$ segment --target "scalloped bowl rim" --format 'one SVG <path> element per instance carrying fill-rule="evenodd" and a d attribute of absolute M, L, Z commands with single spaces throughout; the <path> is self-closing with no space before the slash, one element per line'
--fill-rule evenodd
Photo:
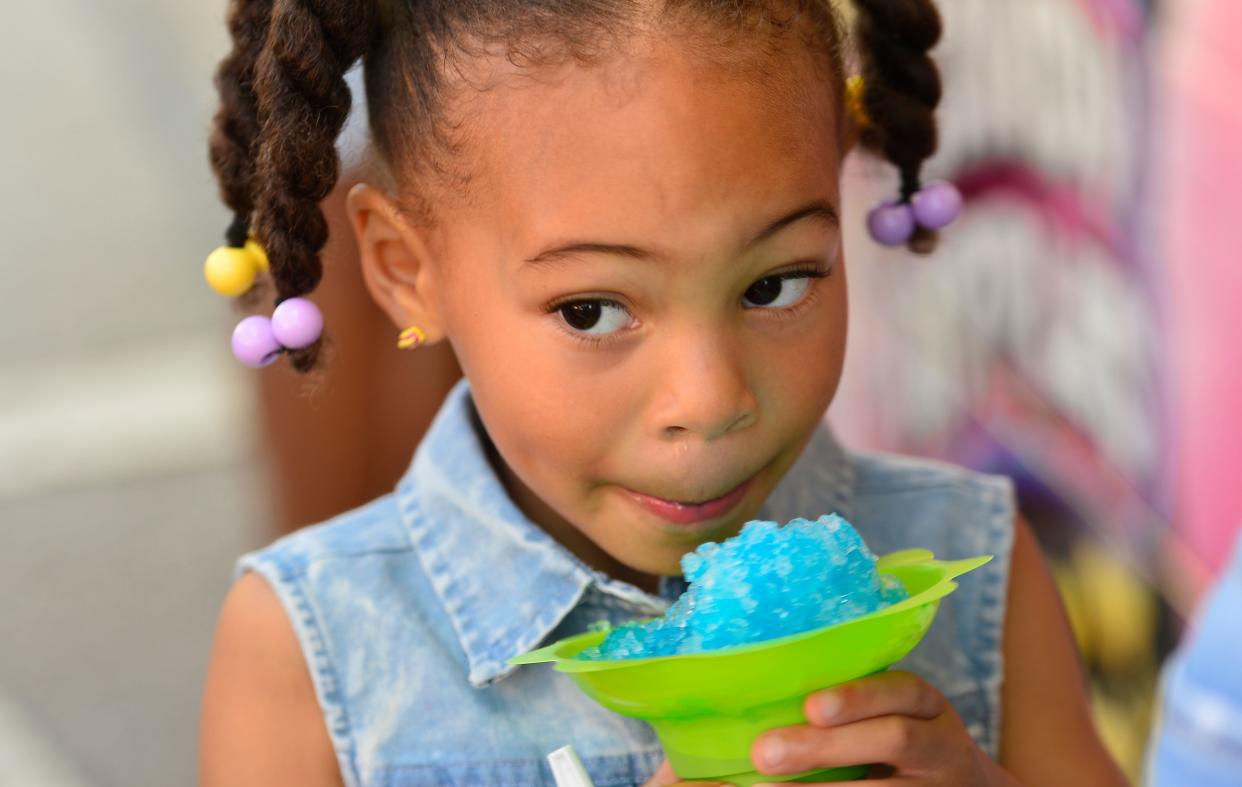
<path fill-rule="evenodd" d="M 887 554 L 878 558 L 876 568 L 882 572 L 895 568 L 925 566 L 942 569 L 942 576 L 927 588 L 901 601 L 862 616 L 776 638 L 705 651 L 643 658 L 619 659 L 579 659 L 576 654 L 605 638 L 611 629 L 583 633 L 562 639 L 552 644 L 509 659 L 509 665 L 553 663 L 557 671 L 572 673 L 594 672 L 632 668 L 667 662 L 726 658 L 768 649 L 774 649 L 835 630 L 847 628 L 875 618 L 896 614 L 940 600 L 957 588 L 956 578 L 991 561 L 993 556 L 985 555 L 953 561 L 937 561 L 931 551 L 924 549 L 911 549 Z M 576 646 L 575 655 L 563 656 L 563 651 Z"/>

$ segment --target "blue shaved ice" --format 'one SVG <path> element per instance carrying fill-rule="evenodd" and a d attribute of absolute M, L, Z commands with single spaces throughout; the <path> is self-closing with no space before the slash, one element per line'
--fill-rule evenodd
<path fill-rule="evenodd" d="M 603 642 L 577 655 L 584 659 L 629 659 L 701 652 L 786 636 L 856 618 L 909 597 L 897 579 L 875 572 L 876 558 L 850 523 L 834 513 L 812 521 L 798 517 L 782 527 L 771 521 L 750 521 L 737 536 L 720 543 L 706 542 L 680 560 L 689 587 L 659 619 L 624 624 L 612 630 Z"/>

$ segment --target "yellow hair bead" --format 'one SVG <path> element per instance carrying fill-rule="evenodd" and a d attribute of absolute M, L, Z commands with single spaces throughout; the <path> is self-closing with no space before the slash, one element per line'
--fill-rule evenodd
<path fill-rule="evenodd" d="M 252 255 L 259 270 L 265 272 L 269 272 L 269 259 L 264 249 L 254 238 L 250 238 L 245 242 L 244 249 Z"/>
<path fill-rule="evenodd" d="M 872 122 L 865 108 L 864 97 L 866 87 L 864 77 L 860 75 L 854 75 L 847 78 L 846 105 L 858 124 L 865 128 L 871 126 Z"/>
<path fill-rule="evenodd" d="M 397 345 L 401 349 L 408 349 L 416 346 L 422 343 L 426 340 L 426 334 L 417 326 L 411 326 L 400 333 Z"/>
<path fill-rule="evenodd" d="M 204 265 L 204 276 L 209 285 L 217 292 L 228 297 L 236 297 L 248 291 L 256 279 L 259 264 L 252 252 L 247 249 L 227 246 L 220 246 L 208 256 Z"/>

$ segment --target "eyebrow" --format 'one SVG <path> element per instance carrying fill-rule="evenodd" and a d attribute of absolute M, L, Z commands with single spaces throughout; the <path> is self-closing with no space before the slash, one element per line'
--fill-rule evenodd
<path fill-rule="evenodd" d="M 525 260 L 525 264 L 538 265 L 559 261 L 567 257 L 587 253 L 608 254 L 646 261 L 658 259 L 661 254 L 634 246 L 593 242 L 572 242 L 553 246 Z M 828 224 L 834 229 L 840 228 L 840 220 L 836 209 L 829 203 L 822 200 L 816 200 L 801 207 L 769 224 L 741 248 L 745 251 L 766 240 L 788 226 L 804 219 L 811 218 Z"/>

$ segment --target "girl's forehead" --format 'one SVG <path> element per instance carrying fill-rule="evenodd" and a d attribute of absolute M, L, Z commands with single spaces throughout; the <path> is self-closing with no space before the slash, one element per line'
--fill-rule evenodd
<path fill-rule="evenodd" d="M 478 210 L 518 236 L 515 240 L 534 242 L 567 229 L 600 235 L 623 228 L 633 233 L 686 235 L 718 223 L 772 211 L 772 205 L 814 198 L 835 199 L 840 158 L 832 87 L 821 62 L 808 53 L 756 53 L 753 71 L 735 65 L 725 70 L 665 43 L 586 67 L 567 65 L 529 79 L 515 73 L 488 89 L 465 98 L 462 107 L 477 176 L 471 190 Z M 668 222 L 685 222 L 673 230 Z"/>

